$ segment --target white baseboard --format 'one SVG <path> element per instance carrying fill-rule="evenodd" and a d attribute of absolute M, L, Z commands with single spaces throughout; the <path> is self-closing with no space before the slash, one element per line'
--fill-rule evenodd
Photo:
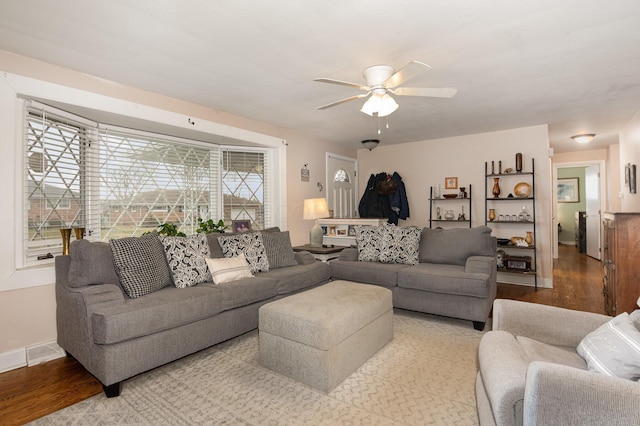
<path fill-rule="evenodd" d="M 6 352 L 0 354 L 0 373 L 27 366 L 32 366 L 55 359 L 66 356 L 64 350 L 54 341 L 35 345 Z"/>
<path fill-rule="evenodd" d="M 0 373 L 23 367 L 27 365 L 26 360 L 26 353 L 25 348 L 13 350 L 8 352 L 0 353 Z"/>

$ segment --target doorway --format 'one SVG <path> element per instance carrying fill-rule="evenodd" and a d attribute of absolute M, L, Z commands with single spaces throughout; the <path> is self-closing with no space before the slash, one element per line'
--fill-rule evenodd
<path fill-rule="evenodd" d="M 604 161 L 594 161 L 592 162 L 566 163 L 556 163 L 553 167 L 553 180 L 554 190 L 552 191 L 554 203 L 553 226 L 558 231 L 553 233 L 553 256 L 555 260 L 559 257 L 558 244 L 573 244 L 577 246 L 576 250 L 583 248 L 585 254 L 597 260 L 601 260 L 601 246 L 602 236 L 601 215 L 605 208 L 606 181 L 601 177 L 606 176 Z M 579 197 L 577 201 L 573 197 L 569 200 L 558 200 L 558 194 L 557 190 L 559 181 L 562 187 L 565 182 L 578 186 Z"/>
<path fill-rule="evenodd" d="M 353 218 L 357 217 L 357 208 L 358 204 L 357 195 L 358 186 L 356 170 L 357 166 L 357 159 L 346 157 L 330 153 L 326 153 L 326 188 L 327 202 L 330 210 L 335 218 Z"/>

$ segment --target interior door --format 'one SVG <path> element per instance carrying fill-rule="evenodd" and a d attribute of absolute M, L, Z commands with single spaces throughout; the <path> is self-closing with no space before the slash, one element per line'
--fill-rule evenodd
<path fill-rule="evenodd" d="M 357 217 L 357 194 L 356 159 L 341 156 L 334 154 L 327 153 L 326 163 L 327 171 L 326 193 L 329 209 L 333 211 L 333 217 L 338 218 L 352 218 Z"/>
<path fill-rule="evenodd" d="M 601 236 L 600 185 L 600 180 L 599 165 L 591 165 L 585 168 L 586 214 L 586 254 L 599 260 L 601 259 Z"/>

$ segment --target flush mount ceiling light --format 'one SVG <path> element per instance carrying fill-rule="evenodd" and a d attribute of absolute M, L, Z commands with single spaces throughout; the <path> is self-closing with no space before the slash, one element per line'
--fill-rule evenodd
<path fill-rule="evenodd" d="M 575 142 L 583 144 L 590 143 L 588 142 L 592 141 L 595 136 L 595 134 L 578 134 L 580 135 L 575 135 L 571 137 Z"/>
<path fill-rule="evenodd" d="M 377 147 L 380 142 L 378 139 L 368 139 L 361 141 L 361 142 L 365 148 L 366 148 L 371 151 L 372 150 Z"/>

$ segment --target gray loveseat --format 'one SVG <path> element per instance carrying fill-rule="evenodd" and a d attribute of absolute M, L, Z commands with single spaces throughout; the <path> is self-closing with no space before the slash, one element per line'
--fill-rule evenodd
<path fill-rule="evenodd" d="M 422 229 L 419 236 L 418 263 L 413 265 L 402 263 L 358 260 L 362 255 L 363 250 L 362 246 L 344 249 L 339 258 L 330 262 L 332 279 L 341 279 L 383 286 L 392 290 L 394 307 L 463 319 L 473 321 L 474 329 L 483 330 L 496 295 L 496 239 L 491 236 L 491 229 L 485 226 L 473 228 L 434 229 L 426 228 Z"/>
<path fill-rule="evenodd" d="M 637 381 L 640 376 L 639 342 L 640 310 L 628 315 L 624 313 L 614 319 L 604 315 L 518 301 L 497 299 L 494 303 L 492 329 L 482 337 L 478 351 L 479 367 L 476 384 L 476 398 L 480 425 L 635 425 L 640 424 L 640 386 Z M 586 341 L 585 351 L 579 347 Z"/>
<path fill-rule="evenodd" d="M 276 250 L 276 257 L 285 251 L 295 260 L 288 266 L 258 273 L 253 277 L 217 285 L 207 282 L 184 288 L 169 285 L 132 299 L 122 285 L 114 265 L 113 253 L 110 244 L 81 240 L 70 243 L 70 255 L 55 258 L 58 344 L 80 363 L 102 383 L 107 396 L 119 396 L 123 380 L 257 328 L 259 307 L 268 302 L 324 283 L 329 280 L 329 268 L 325 263 L 317 262 L 309 252 L 293 253 L 290 244 L 283 250 Z M 217 238 L 221 234 L 208 234 L 207 239 L 211 258 L 223 257 Z M 169 268 L 169 263 L 160 261 L 153 274 L 166 273 L 162 268 Z M 288 241 L 288 232 L 273 235 L 285 235 Z"/>

